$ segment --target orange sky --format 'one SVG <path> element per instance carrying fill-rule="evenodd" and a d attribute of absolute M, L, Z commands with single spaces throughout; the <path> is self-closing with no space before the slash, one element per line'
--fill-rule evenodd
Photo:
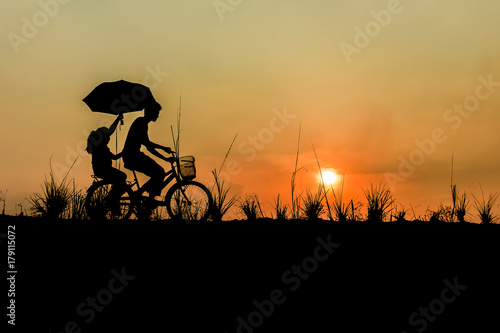
<path fill-rule="evenodd" d="M 81 151 L 88 132 L 114 119 L 109 116 L 91 112 L 81 100 L 99 83 L 121 79 L 148 84 L 163 108 L 160 120 L 150 126 L 150 138 L 158 143 L 171 144 L 170 126 L 174 125 L 181 92 L 182 96 L 182 122 L 181 153 L 196 155 L 200 180 L 209 183 L 211 170 L 219 167 L 234 136 L 239 134 L 227 163 L 233 173 L 229 180 L 234 192 L 243 196 L 257 194 L 266 208 L 270 208 L 278 192 L 288 202 L 290 198 L 290 179 L 295 163 L 299 126 L 302 126 L 299 166 L 307 169 L 297 175 L 299 192 L 317 188 L 317 164 L 312 148 L 314 144 L 321 165 L 345 174 L 346 198 L 356 197 L 364 202 L 361 188 L 382 181 L 391 187 L 396 198 L 408 207 L 411 203 L 422 215 L 426 208 L 451 203 L 449 192 L 452 153 L 455 157 L 455 181 L 459 189 L 478 196 L 480 183 L 487 194 L 500 190 L 498 145 L 499 141 L 500 77 L 499 3 L 493 0 L 467 1 L 328 1 L 324 0 L 236 1 L 122 1 L 112 0 L 93 2 L 44 0 L 0 3 L 2 43 L 0 47 L 1 63 L 0 97 L 3 117 L 0 127 L 0 190 L 7 191 L 7 213 L 15 214 L 24 198 L 38 191 L 49 168 L 50 157 L 59 176 L 79 156 L 70 176 L 83 189 L 91 184 L 90 157 Z M 125 126 L 118 132 L 120 150 L 128 127 L 139 113 L 132 113 L 125 116 Z"/>

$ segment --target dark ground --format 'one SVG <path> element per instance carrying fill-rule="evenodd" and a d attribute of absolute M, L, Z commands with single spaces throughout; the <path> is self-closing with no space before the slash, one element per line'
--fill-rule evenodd
<path fill-rule="evenodd" d="M 32 218 L 0 217 L 1 233 L 7 233 L 7 225 L 16 225 L 16 330 L 23 332 L 67 332 L 266 332 L 497 332 L 500 327 L 500 274 L 498 265 L 500 253 L 500 226 L 419 223 L 351 224 L 299 221 L 280 222 L 268 220 L 197 224 L 168 221 L 156 222 L 98 222 L 48 221 Z M 2 261 L 6 261 L 6 239 L 2 238 Z M 8 284 L 4 284 L 3 299 L 6 313 Z"/>

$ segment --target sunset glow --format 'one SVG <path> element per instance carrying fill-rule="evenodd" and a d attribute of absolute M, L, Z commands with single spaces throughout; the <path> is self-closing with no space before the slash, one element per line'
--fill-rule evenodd
<path fill-rule="evenodd" d="M 338 179 L 338 176 L 334 170 L 323 170 L 321 174 L 322 176 L 323 183 L 326 185 L 332 185 L 336 183 Z"/>

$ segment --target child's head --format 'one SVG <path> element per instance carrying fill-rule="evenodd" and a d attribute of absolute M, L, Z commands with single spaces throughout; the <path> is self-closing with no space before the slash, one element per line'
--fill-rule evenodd
<path fill-rule="evenodd" d="M 108 144 L 110 140 L 109 129 L 105 127 L 102 127 L 95 130 L 90 133 L 87 142 L 87 146 L 86 151 L 90 154 L 92 153 L 93 149 L 98 147 L 105 146 Z"/>

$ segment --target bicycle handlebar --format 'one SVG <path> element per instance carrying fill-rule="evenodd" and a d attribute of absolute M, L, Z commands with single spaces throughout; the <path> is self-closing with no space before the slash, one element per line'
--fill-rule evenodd
<path fill-rule="evenodd" d="M 171 156 L 171 158 L 167 158 L 167 161 L 173 165 L 174 163 L 178 161 L 178 158 L 175 151 L 172 150 L 170 154 Z"/>

